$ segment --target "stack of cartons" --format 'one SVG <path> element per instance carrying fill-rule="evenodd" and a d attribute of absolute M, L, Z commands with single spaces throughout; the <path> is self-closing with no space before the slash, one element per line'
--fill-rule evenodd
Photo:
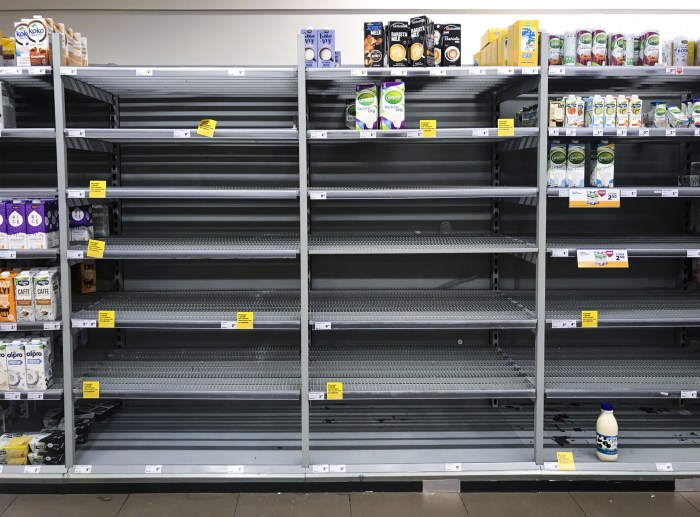
<path fill-rule="evenodd" d="M 481 66 L 538 66 L 539 37 L 537 20 L 518 20 L 506 29 L 500 28 L 490 28 L 481 36 L 481 50 L 474 55 L 474 64 Z"/>
<path fill-rule="evenodd" d="M 51 41 L 53 33 L 60 34 L 62 45 L 62 52 L 61 65 L 78 66 L 88 66 L 87 39 L 63 24 L 41 15 L 36 15 L 31 18 L 23 19 L 15 23 L 14 44 L 16 55 L 16 66 L 48 66 L 52 64 L 51 47 Z"/>

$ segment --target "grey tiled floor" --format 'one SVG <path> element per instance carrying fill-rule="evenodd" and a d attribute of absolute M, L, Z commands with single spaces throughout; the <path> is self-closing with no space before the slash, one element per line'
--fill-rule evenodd
<path fill-rule="evenodd" d="M 0 517 L 74 516 L 87 517 L 295 517 L 477 517 L 487 516 L 528 517 L 639 517 L 654 516 L 671 517 L 700 516 L 700 493 L 634 492 L 473 493 L 424 495 L 419 493 L 355 492 L 351 493 L 310 493 L 174 494 L 44 495 L 0 495 Z"/>

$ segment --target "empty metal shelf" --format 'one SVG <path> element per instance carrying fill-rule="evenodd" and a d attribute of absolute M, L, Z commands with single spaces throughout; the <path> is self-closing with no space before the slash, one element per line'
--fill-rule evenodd
<path fill-rule="evenodd" d="M 34 258 L 41 259 L 45 259 L 56 258 L 59 254 L 59 248 L 50 248 L 48 249 L 34 249 L 0 250 L 0 259 L 13 259 L 11 258 L 26 259 Z"/>
<path fill-rule="evenodd" d="M 515 138 L 536 137 L 539 132 L 539 128 L 525 127 L 519 127 L 514 129 L 514 136 L 499 137 L 497 128 L 456 128 L 436 129 L 436 138 L 422 138 L 418 129 L 384 130 L 372 130 L 374 137 L 365 137 L 369 132 L 346 129 L 334 130 L 307 130 L 307 138 L 312 142 L 337 141 L 371 141 L 385 139 L 406 139 L 414 143 L 429 144 L 437 139 L 451 139 L 468 140 L 475 143 L 482 142 L 496 142 Z"/>
<path fill-rule="evenodd" d="M 312 325 L 329 323 L 332 329 L 355 328 L 383 328 L 392 329 L 433 328 L 534 328 L 536 321 L 534 314 L 534 297 L 530 296 L 524 305 L 519 300 L 521 292 L 464 290 L 331 290 L 325 291 L 311 291 L 310 296 L 310 321 Z"/>
<path fill-rule="evenodd" d="M 298 329 L 300 320 L 299 311 L 299 291 L 291 290 L 239 291 L 143 291 L 107 293 L 96 296 L 79 297 L 74 302 L 74 311 L 71 325 L 75 328 L 95 328 L 99 310 L 115 310 L 115 328 L 160 328 L 221 329 L 224 322 L 236 322 L 238 312 L 254 312 L 254 329 Z"/>
<path fill-rule="evenodd" d="M 63 380 L 59 377 L 53 377 L 51 387 L 45 390 L 26 390 L 14 391 L 6 390 L 0 391 L 0 399 L 5 400 L 60 400 L 63 395 L 63 387 L 62 389 Z M 15 399 L 14 397 L 19 397 L 19 399 Z"/>
<path fill-rule="evenodd" d="M 661 186 L 643 186 L 639 187 L 631 186 L 616 188 L 620 191 L 621 197 L 667 197 L 671 198 L 676 197 L 700 197 L 700 187 L 676 186 L 671 186 L 667 187 Z M 561 197 L 568 198 L 570 189 L 566 188 L 547 188 L 547 193 L 548 197 Z"/>
<path fill-rule="evenodd" d="M 241 142 L 250 143 L 254 142 L 285 141 L 291 145 L 295 143 L 298 137 L 298 131 L 293 128 L 267 129 L 216 129 L 214 136 L 210 138 L 197 134 L 196 127 L 183 129 L 65 129 L 66 136 L 70 138 L 80 138 L 93 139 L 120 144 L 130 143 L 135 144 L 168 143 L 174 145 L 219 143 L 224 142 Z M 188 136 L 180 136 L 182 131 L 189 131 Z"/>
<path fill-rule="evenodd" d="M 5 139 L 26 139 L 49 140 L 55 140 L 55 129 L 51 128 L 8 128 L 0 130 L 0 138 Z"/>
<path fill-rule="evenodd" d="M 343 381 L 343 399 L 410 398 L 422 399 L 439 398 L 485 398 L 501 396 L 530 398 L 534 393 L 533 383 L 516 369 L 503 353 L 494 347 L 483 345 L 445 345 L 432 344 L 398 344 L 376 345 L 349 344 L 313 347 L 310 352 L 310 391 L 326 392 L 326 382 Z"/>
<path fill-rule="evenodd" d="M 552 236 L 547 238 L 547 251 L 554 256 L 561 256 L 560 250 L 567 250 L 570 257 L 576 257 L 577 249 L 616 249 L 627 250 L 630 257 L 687 257 L 689 250 L 700 252 L 700 236 L 692 235 L 683 235 L 671 236 L 665 235 L 628 237 L 624 236 L 583 236 L 569 235 L 565 236 Z"/>
<path fill-rule="evenodd" d="M 384 188 L 326 187 L 314 187 L 309 189 L 311 200 L 338 199 L 439 199 L 462 198 L 496 198 L 533 197 L 537 195 L 537 187 L 496 187 L 490 186 L 468 187 L 444 187 L 437 188 L 427 187 L 401 188 Z"/>
<path fill-rule="evenodd" d="M 19 198 L 51 198 L 57 196 L 57 189 L 50 187 L 39 187 L 33 188 L 0 188 L 0 197 L 5 198 L 10 198 L 14 199 Z"/>
<path fill-rule="evenodd" d="M 311 254 L 354 254 L 451 253 L 534 253 L 538 251 L 533 238 L 518 236 L 461 233 L 457 232 L 445 234 L 422 232 L 388 233 L 376 233 L 342 232 L 329 233 L 320 232 L 310 235 L 309 250 Z"/>
<path fill-rule="evenodd" d="M 299 251 L 299 236 L 292 234 L 265 234 L 237 235 L 228 234 L 211 236 L 193 235 L 181 235 L 170 237 L 126 237 L 118 236 L 105 238 L 104 259 L 196 259 L 201 258 L 224 259 L 268 259 L 295 258 Z M 71 244 L 69 249 L 86 253 L 87 243 Z"/>
<path fill-rule="evenodd" d="M 39 88 L 48 90 L 53 88 L 53 83 L 52 68 L 49 66 L 35 66 L 27 67 L 8 66 L 4 67 L 0 67 L 0 81 L 8 82 L 14 87 L 23 87 Z"/>
<path fill-rule="evenodd" d="M 219 187 L 215 188 L 199 187 L 112 187 L 108 186 L 106 190 L 106 198 L 119 199 L 297 199 L 299 190 L 295 188 L 229 188 Z M 89 198 L 89 188 L 68 188 L 67 193 L 67 198 Z"/>
<path fill-rule="evenodd" d="M 359 80 L 357 76 L 380 77 L 398 76 L 417 77 L 457 77 L 468 78 L 474 85 L 479 84 L 495 85 L 497 82 L 506 83 L 514 76 L 533 75 L 540 75 L 540 66 L 527 67 L 485 66 L 476 67 L 472 66 L 446 67 L 413 67 L 407 68 L 385 67 L 347 67 L 334 68 L 306 68 L 306 74 L 307 80 L 325 80 L 346 78 L 355 83 Z"/>

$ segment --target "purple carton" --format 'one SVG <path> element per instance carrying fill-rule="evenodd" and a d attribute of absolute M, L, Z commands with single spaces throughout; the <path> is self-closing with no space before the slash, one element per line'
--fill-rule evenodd
<path fill-rule="evenodd" d="M 9 249 L 7 229 L 7 225 L 6 210 L 5 206 L 8 201 L 0 199 L 0 249 Z"/>
<path fill-rule="evenodd" d="M 55 220 L 54 214 L 54 201 L 51 199 L 35 199 L 28 203 L 25 203 L 26 211 L 26 225 L 28 249 L 46 249 L 58 246 L 58 235 L 52 221 Z"/>
<path fill-rule="evenodd" d="M 318 68 L 335 68 L 335 31 L 332 29 L 317 29 L 317 46 Z"/>
<path fill-rule="evenodd" d="M 86 242 L 94 237 L 94 231 L 92 217 L 92 205 L 80 205 L 72 208 L 70 212 L 69 226 L 70 234 L 70 240 L 73 242 Z"/>
<path fill-rule="evenodd" d="M 306 68 L 313 68 L 318 67 L 318 55 L 317 34 L 317 30 L 310 28 L 302 29 L 299 31 L 305 37 L 305 50 L 304 48 L 305 64 Z"/>
<path fill-rule="evenodd" d="M 26 218 L 26 209 L 24 200 L 13 200 L 5 205 L 5 210 L 7 222 L 8 248 L 15 250 L 27 249 Z"/>

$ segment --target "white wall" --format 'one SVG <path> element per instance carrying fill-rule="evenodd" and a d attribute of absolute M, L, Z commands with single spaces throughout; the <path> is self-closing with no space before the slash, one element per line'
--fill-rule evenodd
<path fill-rule="evenodd" d="M 0 31 L 9 32 L 16 20 L 36 14 L 43 14 L 65 23 L 89 38 L 91 64 L 109 63 L 144 65 L 217 65 L 292 64 L 296 63 L 295 36 L 301 26 L 335 27 L 337 48 L 342 51 L 345 65 L 361 63 L 363 21 L 406 20 L 415 14 L 428 14 L 434 21 L 462 23 L 463 29 L 463 48 L 466 57 L 478 50 L 479 38 L 487 27 L 506 26 L 520 18 L 538 18 L 540 27 L 550 32 L 570 30 L 580 27 L 596 27 L 625 32 L 639 32 L 654 27 L 662 32 L 662 39 L 682 35 L 700 40 L 700 5 L 699 1 L 666 2 L 642 0 L 618 0 L 611 8 L 611 2 L 587 2 L 583 8 L 561 0 L 557 10 L 546 9 L 554 2 L 543 0 L 530 0 L 528 11 L 517 10 L 522 1 L 505 0 L 485 2 L 473 9 L 458 8 L 468 2 L 442 1 L 433 9 L 418 8 L 430 2 L 403 0 L 401 10 L 381 8 L 396 3 L 359 0 L 334 3 L 350 6 L 320 9 L 328 0 L 297 0 L 294 4 L 281 0 L 119 0 L 119 9 L 109 8 L 116 0 L 24 0 L 25 9 L 17 10 L 13 1 L 13 10 L 0 8 Z M 47 8 L 58 5 L 63 9 Z M 3 5 L 11 0 L 0 0 Z M 492 13 L 483 12 L 491 7 Z"/>

